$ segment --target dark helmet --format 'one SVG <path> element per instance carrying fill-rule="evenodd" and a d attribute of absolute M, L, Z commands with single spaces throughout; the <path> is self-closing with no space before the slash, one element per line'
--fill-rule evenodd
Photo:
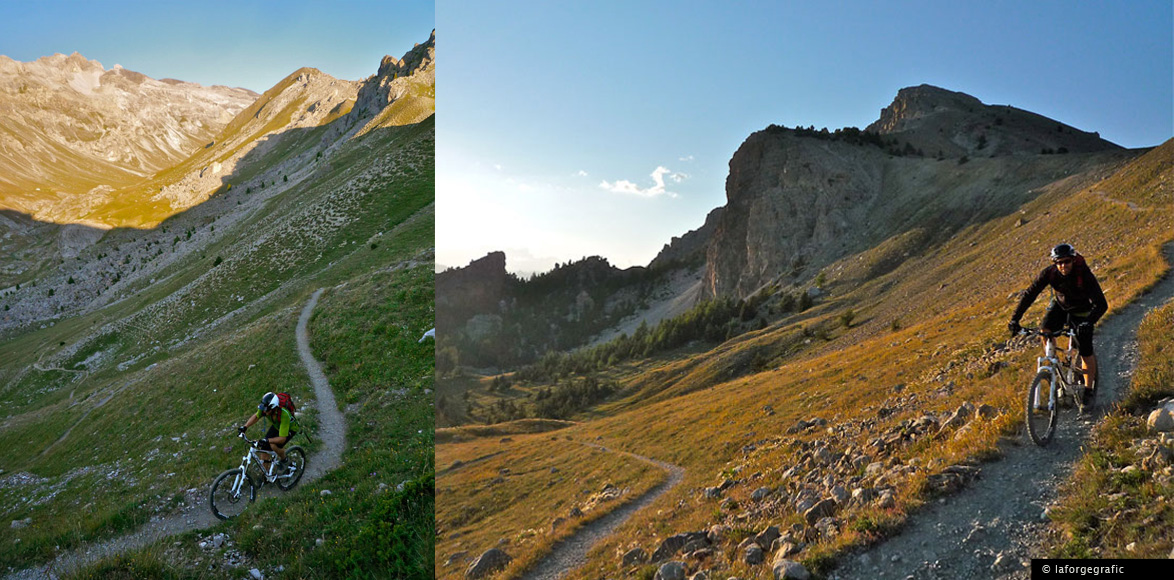
<path fill-rule="evenodd" d="M 261 404 L 257 407 L 260 411 L 265 412 L 271 411 L 277 409 L 279 406 L 279 399 L 277 395 L 272 392 L 269 392 L 262 396 Z"/>
<path fill-rule="evenodd" d="M 1076 252 L 1072 245 L 1067 243 L 1063 243 L 1056 246 L 1051 250 L 1050 257 L 1053 261 L 1066 258 L 1072 258 L 1076 256 Z"/>

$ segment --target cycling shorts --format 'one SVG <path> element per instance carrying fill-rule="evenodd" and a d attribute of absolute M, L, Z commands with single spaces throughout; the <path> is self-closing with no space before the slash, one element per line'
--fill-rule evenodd
<path fill-rule="evenodd" d="M 1084 356 L 1094 356 L 1093 339 L 1093 332 L 1091 328 L 1084 332 L 1079 331 L 1079 324 L 1088 321 L 1088 312 L 1075 313 L 1066 311 L 1053 302 L 1048 308 L 1040 324 L 1040 328 L 1055 332 L 1064 328 L 1066 322 L 1078 330 L 1077 337 L 1079 344 L 1079 355 Z"/>

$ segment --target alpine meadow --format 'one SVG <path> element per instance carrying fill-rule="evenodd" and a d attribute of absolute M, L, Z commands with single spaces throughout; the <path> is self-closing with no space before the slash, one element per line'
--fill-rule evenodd
<path fill-rule="evenodd" d="M 0 56 L 0 99 L 6 111 L 0 125 L 0 246 L 0 406 L 0 510 L 7 523 L 0 530 L 0 567 L 16 578 L 432 577 L 433 544 L 433 343 L 420 338 L 434 326 L 435 33 L 398 58 L 386 56 L 363 81 L 339 80 L 313 68 L 297 69 L 263 94 L 150 77 L 118 67 L 109 70 L 77 53 L 22 63 Z M 266 483 L 241 515 L 221 523 L 209 510 L 209 488 L 219 473 L 236 466 L 248 448 L 236 433 L 266 392 L 289 392 L 297 406 L 296 444 L 308 452 L 304 472 L 289 492 Z M 251 439 L 264 436 L 263 423 L 246 433 Z"/>

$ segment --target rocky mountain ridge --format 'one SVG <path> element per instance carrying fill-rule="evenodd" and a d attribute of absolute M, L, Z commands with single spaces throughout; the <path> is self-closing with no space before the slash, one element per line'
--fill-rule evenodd
<path fill-rule="evenodd" d="M 58 54 L 24 63 L 0 55 L 0 205 L 44 219 L 55 219 L 54 207 L 64 198 L 121 187 L 169 167 L 206 145 L 225 125 L 257 98 L 257 94 L 246 89 L 217 86 L 208 87 L 172 79 L 156 80 L 117 65 L 107 71 L 101 63 L 76 53 L 69 56 Z"/>
<path fill-rule="evenodd" d="M 1049 118 L 1007 105 L 987 105 L 970 95 L 924 84 L 901 89 L 890 105 L 881 110 L 879 119 L 867 127 L 865 131 L 898 139 L 924 156 L 957 158 L 964 155 L 990 157 L 1008 155 L 1033 155 L 1051 153 L 1087 153 L 1121 148 L 1103 139 L 1095 132 L 1085 132 Z"/>
<path fill-rule="evenodd" d="M 1092 133 L 1081 132 L 1042 116 L 1006 107 L 990 107 L 967 95 L 924 85 L 900 90 L 896 99 L 867 130 L 865 143 L 842 137 L 855 129 L 829 134 L 771 126 L 748 137 L 731 159 L 726 186 L 727 202 L 707 251 L 706 295 L 746 298 L 767 284 L 803 284 L 813 279 L 821 268 L 837 259 L 913 232 L 922 243 L 945 238 L 963 227 L 1015 209 L 1034 190 L 1065 175 L 1077 174 L 1106 161 L 1134 155 Z"/>
<path fill-rule="evenodd" d="M 358 136 L 389 128 L 420 124 L 434 113 L 434 74 L 422 66 L 405 69 L 390 69 L 361 81 L 341 81 L 310 67 L 295 71 L 256 99 L 191 156 L 153 176 L 145 185 L 103 189 L 87 196 L 60 199 L 56 209 L 77 216 L 88 217 L 99 226 L 80 224 L 60 225 L 17 211 L 0 214 L 0 249 L 6 257 L 0 264 L 0 332 L 53 324 L 54 320 L 101 308 L 127 298 L 162 279 L 160 273 L 221 243 L 228 228 L 266 210 L 269 201 L 307 183 L 319 182 L 338 172 L 336 157 Z M 392 84 L 401 89 L 400 97 L 390 94 L 382 109 L 354 110 L 360 89 Z M 314 237 L 314 232 L 349 220 L 343 211 L 322 206 L 320 219 L 298 235 Z M 152 228 L 143 230 L 124 228 L 105 229 L 110 222 Z M 335 192 L 342 197 L 353 194 L 354 185 Z M 396 109 L 403 101 L 410 101 L 411 107 Z M 406 161 L 415 173 L 424 169 Z M 373 177 L 363 181 L 369 191 Z"/>

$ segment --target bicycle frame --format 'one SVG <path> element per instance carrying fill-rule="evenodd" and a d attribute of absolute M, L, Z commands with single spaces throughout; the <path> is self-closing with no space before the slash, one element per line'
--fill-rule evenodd
<path fill-rule="evenodd" d="M 256 446 L 257 441 L 250 440 L 241 433 L 240 438 L 246 441 L 249 445 L 248 450 L 242 458 L 239 468 L 242 473 L 235 479 L 231 489 L 235 493 L 239 493 L 243 478 L 248 476 L 248 467 L 255 462 L 260 469 L 264 478 L 264 483 L 271 483 L 277 480 L 277 475 L 274 471 L 276 466 L 276 452 L 260 450 Z M 268 460 L 264 460 L 259 456 L 262 452 L 271 455 Z M 267 472 L 263 466 L 265 461 L 269 461 L 269 469 Z"/>
<path fill-rule="evenodd" d="M 1037 357 L 1037 374 L 1044 371 L 1054 380 L 1048 381 L 1050 385 L 1048 407 L 1050 411 L 1056 403 L 1058 390 L 1062 388 L 1065 393 L 1069 393 L 1076 384 L 1076 360 L 1079 350 L 1079 343 L 1074 329 L 1068 327 L 1061 331 L 1047 333 L 1037 330 L 1033 330 L 1028 332 L 1045 338 L 1045 353 L 1043 357 Z M 1057 336 L 1065 336 L 1069 339 L 1067 347 L 1064 351 L 1066 361 L 1061 361 L 1056 350 L 1056 340 Z"/>

